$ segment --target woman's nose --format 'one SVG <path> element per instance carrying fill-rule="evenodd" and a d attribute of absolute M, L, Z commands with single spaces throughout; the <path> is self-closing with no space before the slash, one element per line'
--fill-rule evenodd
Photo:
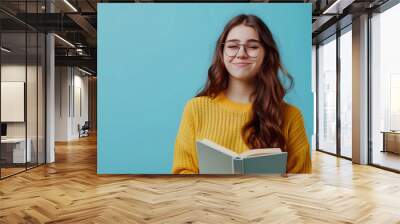
<path fill-rule="evenodd" d="M 239 49 L 236 56 L 238 58 L 244 58 L 248 56 L 244 46 L 242 44 Z"/>

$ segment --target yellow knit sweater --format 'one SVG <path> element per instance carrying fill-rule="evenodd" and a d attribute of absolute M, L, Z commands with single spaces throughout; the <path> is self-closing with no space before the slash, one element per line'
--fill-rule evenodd
<path fill-rule="evenodd" d="M 213 99 L 209 97 L 197 97 L 190 99 L 185 106 L 175 143 L 174 152 L 174 158 L 172 172 L 175 174 L 188 174 L 199 173 L 197 153 L 196 152 L 196 140 L 206 138 L 234 151 L 237 153 L 241 153 L 249 149 L 241 137 L 241 130 L 244 125 L 251 117 L 251 103 L 238 103 L 231 100 L 222 93 Z M 287 169 L 288 173 L 311 173 L 310 148 L 305 131 L 303 118 L 299 109 L 289 104 L 285 104 L 283 117 L 283 128 L 284 136 L 287 142 L 287 150 L 288 154 Z"/>

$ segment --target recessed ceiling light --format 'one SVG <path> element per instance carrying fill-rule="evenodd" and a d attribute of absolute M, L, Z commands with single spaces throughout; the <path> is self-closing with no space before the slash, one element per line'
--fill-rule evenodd
<path fill-rule="evenodd" d="M 4 47 L 1 47 L 1 51 L 3 51 L 7 53 L 10 53 L 12 51 Z"/>
<path fill-rule="evenodd" d="M 89 72 L 78 67 L 78 71 L 79 70 L 84 73 L 91 76 L 93 75 Z"/>
<path fill-rule="evenodd" d="M 78 12 L 78 10 L 69 2 L 67 1 L 69 0 L 64 0 L 64 1 L 73 11 Z"/>
<path fill-rule="evenodd" d="M 75 48 L 75 45 L 74 45 L 70 42 L 60 36 L 56 34 L 53 35 L 68 45 L 74 48 Z"/>
<path fill-rule="evenodd" d="M 350 5 L 351 3 L 355 1 L 356 0 L 337 0 L 327 8 L 322 14 L 341 14 L 343 13 L 343 9 Z"/>

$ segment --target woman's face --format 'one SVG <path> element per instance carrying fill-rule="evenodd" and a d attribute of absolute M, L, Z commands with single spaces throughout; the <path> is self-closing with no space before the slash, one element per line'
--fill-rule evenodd
<path fill-rule="evenodd" d="M 237 79 L 244 81 L 249 81 L 253 80 L 262 63 L 264 58 L 265 52 L 260 42 L 258 33 L 256 32 L 254 28 L 241 24 L 231 29 L 228 34 L 225 42 L 223 46 L 223 56 L 224 64 L 231 77 Z"/>

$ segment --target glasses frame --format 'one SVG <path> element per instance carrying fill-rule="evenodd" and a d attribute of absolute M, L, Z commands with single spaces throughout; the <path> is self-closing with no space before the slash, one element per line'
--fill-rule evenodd
<path fill-rule="evenodd" d="M 247 43 L 243 44 L 238 44 L 240 43 L 236 44 L 240 46 L 239 48 L 233 56 L 228 55 L 225 51 L 225 45 L 228 43 L 221 43 L 223 54 L 224 54 L 229 57 L 236 57 L 242 46 L 243 46 L 244 51 L 248 57 L 252 58 L 256 58 L 260 55 L 258 53 L 258 55 L 254 57 L 249 55 L 247 49 L 245 45 L 247 45 Z M 260 45 L 260 48 L 264 48 L 263 47 L 260 43 L 256 42 Z"/>

